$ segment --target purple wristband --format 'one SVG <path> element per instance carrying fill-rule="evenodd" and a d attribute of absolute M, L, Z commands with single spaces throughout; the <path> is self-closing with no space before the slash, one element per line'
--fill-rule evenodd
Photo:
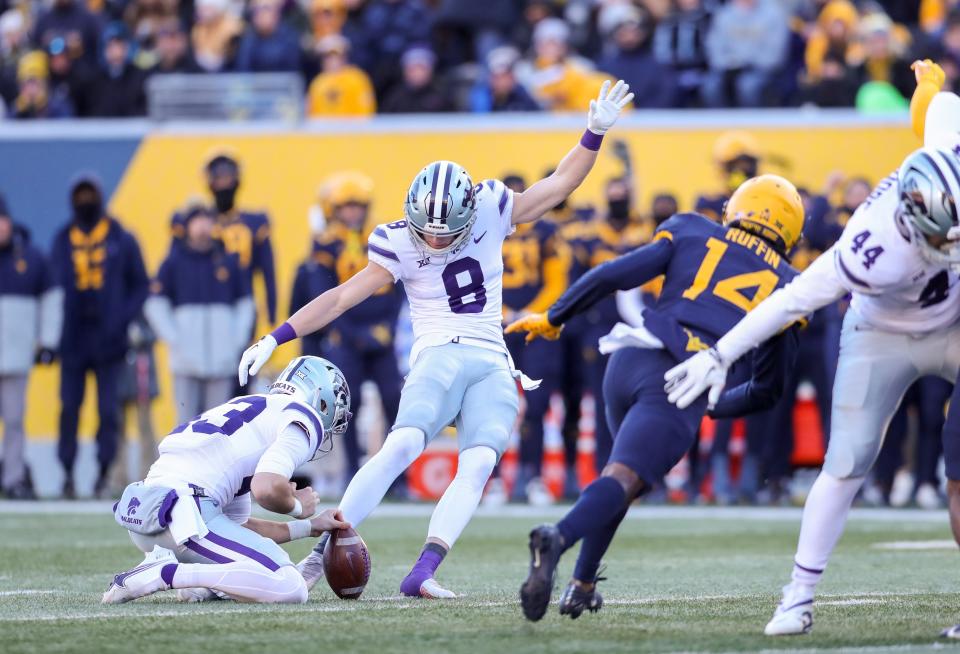
<path fill-rule="evenodd" d="M 580 143 L 586 149 L 593 151 L 599 151 L 602 142 L 603 136 L 595 133 L 587 129 L 581 138 Z"/>
<path fill-rule="evenodd" d="M 271 334 L 279 345 L 296 339 L 297 335 L 293 327 L 287 322 L 285 322 L 274 330 Z"/>

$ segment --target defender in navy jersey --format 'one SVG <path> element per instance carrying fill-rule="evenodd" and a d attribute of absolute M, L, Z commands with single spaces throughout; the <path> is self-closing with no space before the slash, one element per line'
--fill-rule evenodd
<path fill-rule="evenodd" d="M 560 613 L 576 619 L 584 610 L 597 611 L 603 603 L 595 588 L 600 559 L 607 549 L 630 503 L 665 475 L 688 451 L 708 404 L 705 398 L 681 411 L 669 403 L 661 373 L 713 343 L 752 308 L 795 276 L 785 257 L 799 238 L 803 222 L 802 200 L 793 185 L 781 177 L 766 175 L 745 181 L 728 202 L 723 227 L 698 214 L 679 214 L 661 224 L 652 243 L 593 269 L 574 284 L 545 314 L 532 315 L 509 326 L 507 332 L 527 331 L 530 341 L 537 336 L 556 339 L 566 321 L 615 291 L 632 289 L 665 274 L 665 283 L 656 307 L 643 312 L 644 324 L 636 328 L 620 323 L 600 341 L 601 351 L 613 352 L 604 379 L 607 424 L 614 435 L 613 449 L 601 477 L 586 488 L 574 508 L 556 525 L 543 525 L 532 530 L 530 538 L 531 563 L 529 575 L 521 589 L 521 602 L 527 619 L 540 620 L 549 604 L 560 554 L 584 538 L 573 578 L 560 600 Z M 727 417 L 768 408 L 778 400 L 797 343 L 793 327 L 755 351 L 748 368 L 730 372 L 735 379 L 746 379 L 719 398 L 711 412 L 716 417 Z"/>

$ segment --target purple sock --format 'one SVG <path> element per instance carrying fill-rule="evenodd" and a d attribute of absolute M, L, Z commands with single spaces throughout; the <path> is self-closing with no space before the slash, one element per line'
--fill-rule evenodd
<path fill-rule="evenodd" d="M 440 546 L 430 543 L 424 549 L 411 571 L 402 582 L 400 588 L 402 595 L 413 596 L 420 596 L 420 588 L 423 582 L 432 577 L 442 561 L 446 553 Z"/>
<path fill-rule="evenodd" d="M 162 567 L 161 572 L 161 577 L 168 586 L 172 587 L 173 583 L 174 576 L 178 567 L 178 564 L 167 564 Z"/>

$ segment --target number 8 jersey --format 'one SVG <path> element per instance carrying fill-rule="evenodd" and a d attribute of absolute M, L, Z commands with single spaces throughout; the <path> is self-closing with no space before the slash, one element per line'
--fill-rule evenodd
<path fill-rule="evenodd" d="M 899 199 L 897 177 L 895 172 L 880 182 L 865 202 L 860 205 L 852 216 L 839 240 L 821 258 L 832 259 L 834 274 L 842 286 L 852 294 L 851 309 L 870 325 L 883 330 L 903 333 L 928 332 L 951 326 L 960 316 L 958 275 L 947 268 L 927 261 L 911 238 L 915 238 L 898 212 Z"/>
<path fill-rule="evenodd" d="M 487 180 L 476 186 L 477 216 L 471 232 L 458 249 L 443 255 L 432 255 L 422 250 L 414 243 L 404 220 L 380 225 L 374 229 L 368 240 L 368 259 L 390 271 L 396 281 L 403 281 L 409 303 L 415 341 L 410 356 L 411 367 L 423 348 L 444 344 L 459 338 L 476 339 L 506 353 L 502 329 L 503 240 L 514 231 L 512 221 L 513 193 L 499 181 Z"/>

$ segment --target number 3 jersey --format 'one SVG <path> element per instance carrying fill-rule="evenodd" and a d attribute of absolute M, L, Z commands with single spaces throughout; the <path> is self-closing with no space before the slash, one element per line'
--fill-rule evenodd
<path fill-rule="evenodd" d="M 832 259 L 835 276 L 844 289 L 852 293 L 851 309 L 868 323 L 880 329 L 897 332 L 927 332 L 947 327 L 954 323 L 960 315 L 959 288 L 957 275 L 941 265 L 932 264 L 922 257 L 909 227 L 897 211 L 899 202 L 897 177 L 896 172 L 880 182 L 868 198 L 854 213 L 837 243 L 821 257 Z"/>
<path fill-rule="evenodd" d="M 402 280 L 409 303 L 415 341 L 410 356 L 411 367 L 424 348 L 444 344 L 460 338 L 470 338 L 489 343 L 491 347 L 507 352 L 502 333 L 503 240 L 515 230 L 512 224 L 513 194 L 500 181 L 486 180 L 476 187 L 477 216 L 471 232 L 460 247 L 453 252 L 442 255 L 431 255 L 415 245 L 404 220 L 380 225 L 374 229 L 368 240 L 368 259 L 390 271 L 396 281 Z"/>
<path fill-rule="evenodd" d="M 164 485 L 183 490 L 191 488 L 219 502 L 225 508 L 233 499 L 249 492 L 251 479 L 256 472 L 276 473 L 289 479 L 295 469 L 312 459 L 324 441 L 323 428 L 318 415 L 310 407 L 287 394 L 242 396 L 208 410 L 196 418 L 175 428 L 159 445 L 160 456 L 150 469 L 145 482 L 151 485 Z"/>

